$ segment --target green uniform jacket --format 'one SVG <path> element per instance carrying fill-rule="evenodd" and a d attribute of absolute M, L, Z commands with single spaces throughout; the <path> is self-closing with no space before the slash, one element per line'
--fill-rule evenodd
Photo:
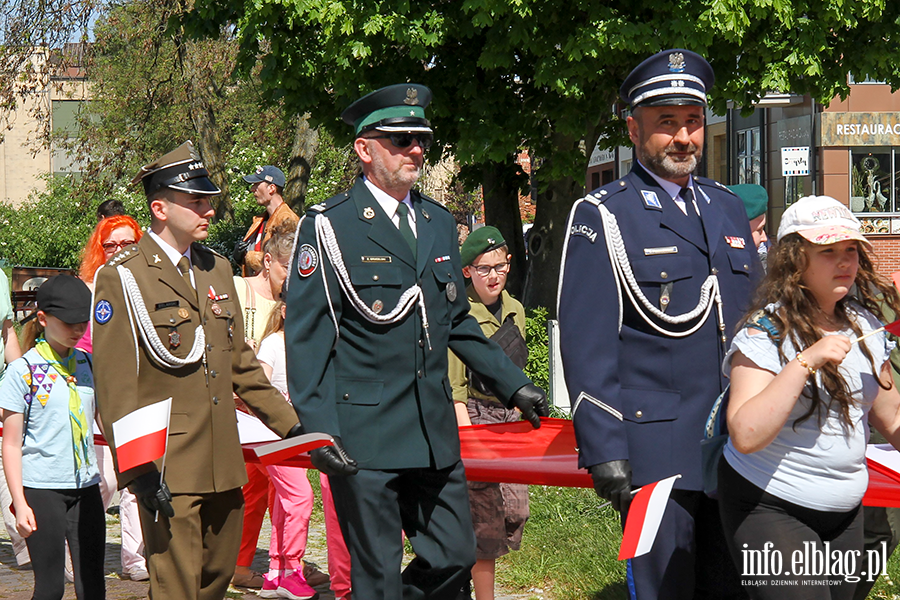
<path fill-rule="evenodd" d="M 95 308 L 92 322 L 94 373 L 97 400 L 107 439 L 115 457 L 112 423 L 139 408 L 172 397 L 165 478 L 172 493 L 214 493 L 242 486 L 247 480 L 237 429 L 233 391 L 273 430 L 283 437 L 297 422 L 296 414 L 271 385 L 244 339 L 242 316 L 228 261 L 199 244 L 192 244 L 193 271 L 198 295 L 191 289 L 168 257 L 148 234 L 137 244 L 119 252 L 96 274 L 95 307 L 109 301 L 113 315 L 104 324 L 98 321 L 99 308 Z M 126 267 L 133 274 L 159 338 L 173 355 L 184 359 L 192 348 L 196 326 L 204 325 L 208 374 L 201 362 L 174 369 L 160 368 L 149 356 L 140 337 L 136 348 L 117 267 Z M 119 485 L 124 486 L 141 473 L 160 468 L 160 460 L 155 465 L 142 465 L 118 475 Z M 181 337 L 175 348 L 169 335 L 174 331 Z M 222 298 L 215 302 L 209 297 L 211 287 Z"/>
<path fill-rule="evenodd" d="M 398 230 L 360 179 L 349 193 L 340 194 L 310 209 L 301 223 L 289 281 L 285 332 L 290 396 L 307 431 L 318 431 L 340 436 L 348 453 L 363 469 L 445 468 L 459 461 L 459 439 L 447 371 L 448 346 L 468 364 L 475 365 L 504 402 L 530 380 L 510 362 L 498 345 L 487 340 L 471 315 L 461 271 L 456 224 L 451 214 L 432 200 L 412 191 L 417 231 L 417 261 Z M 374 324 L 365 319 L 348 300 L 327 257 L 322 256 L 314 224 L 324 216 L 331 221 L 351 282 L 361 300 L 370 307 L 381 307 L 385 315 L 394 308 L 403 292 L 418 282 L 424 292 L 431 348 L 427 345 L 418 308 L 395 324 Z"/>
<path fill-rule="evenodd" d="M 503 322 L 511 315 L 523 338 L 525 338 L 526 315 L 523 305 L 509 294 L 506 290 L 502 290 L 500 297 L 501 303 L 501 318 L 499 322 L 479 298 L 471 283 L 467 289 L 467 296 L 470 303 L 470 314 L 476 319 L 484 335 L 489 338 L 499 330 Z M 485 395 L 476 389 L 469 386 L 469 382 L 466 372 L 466 366 L 451 350 L 448 357 L 448 374 L 452 389 L 453 401 L 466 404 L 470 397 L 488 400 L 497 401 L 496 397 Z"/>

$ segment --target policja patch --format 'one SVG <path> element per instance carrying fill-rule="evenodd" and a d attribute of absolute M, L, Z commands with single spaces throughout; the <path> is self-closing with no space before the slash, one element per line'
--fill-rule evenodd
<path fill-rule="evenodd" d="M 318 256 L 316 251 L 310 244 L 304 244 L 299 248 L 298 261 L 298 272 L 301 277 L 308 277 L 314 273 L 318 264 Z"/>

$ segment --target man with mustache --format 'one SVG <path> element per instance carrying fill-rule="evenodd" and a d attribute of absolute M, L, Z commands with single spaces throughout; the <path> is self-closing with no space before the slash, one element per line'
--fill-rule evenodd
<path fill-rule="evenodd" d="M 476 560 L 476 548 L 448 370 L 448 347 L 475 371 L 506 407 L 517 407 L 536 429 L 547 412 L 546 397 L 503 352 L 499 345 L 486 339 L 469 311 L 454 218 L 442 205 L 413 189 L 434 134 L 424 112 L 431 99 L 431 90 L 423 85 L 403 83 L 379 89 L 352 103 L 341 116 L 355 131 L 354 147 L 364 171 L 351 190 L 309 208 L 300 226 L 286 300 L 285 336 L 290 397 L 307 431 L 326 432 L 334 437 L 336 446 L 311 451 L 312 464 L 329 476 L 336 510 L 351 557 L 352 600 L 415 599 L 456 600 Z M 417 555 L 401 574 L 404 533 Z"/>
<path fill-rule="evenodd" d="M 689 50 L 673 49 L 656 54 L 636 67 L 621 86 L 620 95 L 634 110 L 626 121 L 636 157 L 631 173 L 577 201 L 570 214 L 564 250 L 559 301 L 562 355 L 579 449 L 579 465 L 591 472 L 597 494 L 621 511 L 624 524 L 634 489 L 679 474 L 651 552 L 627 562 L 627 583 L 631 599 L 742 598 L 738 577 L 725 547 L 716 502 L 704 495 L 700 443 L 711 407 L 725 385 L 720 368 L 734 328 L 749 302 L 758 261 L 741 199 L 717 182 L 694 175 L 702 155 L 707 90 L 713 86 L 714 73 L 705 59 Z"/>

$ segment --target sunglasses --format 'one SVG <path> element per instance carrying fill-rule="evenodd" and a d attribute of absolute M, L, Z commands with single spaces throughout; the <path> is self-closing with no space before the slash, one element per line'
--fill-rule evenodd
<path fill-rule="evenodd" d="M 367 137 L 364 139 L 390 139 L 392 144 L 398 148 L 407 148 L 412 144 L 413 140 L 417 141 L 423 150 L 428 150 L 431 146 L 433 142 L 433 135 L 428 133 L 396 133 L 392 134 Z"/>
<path fill-rule="evenodd" d="M 124 240 L 120 242 L 110 242 L 102 244 L 103 250 L 107 252 L 115 252 L 128 246 L 135 244 L 137 242 L 134 240 Z"/>

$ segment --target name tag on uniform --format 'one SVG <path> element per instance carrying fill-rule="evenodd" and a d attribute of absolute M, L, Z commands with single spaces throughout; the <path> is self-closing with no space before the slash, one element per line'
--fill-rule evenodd
<path fill-rule="evenodd" d="M 179 301 L 175 300 L 175 301 L 164 302 L 162 303 L 157 303 L 155 306 L 155 310 L 159 310 L 167 308 L 175 307 L 179 306 Z"/>
<path fill-rule="evenodd" d="M 362 256 L 361 259 L 363 263 L 392 263 L 392 256 Z"/>
<path fill-rule="evenodd" d="M 725 239 L 729 246 L 733 248 L 737 248 L 741 249 L 745 248 L 745 242 L 744 238 L 735 236 L 725 236 Z"/>
<path fill-rule="evenodd" d="M 643 251 L 645 256 L 651 256 L 667 254 L 676 254 L 678 250 L 677 246 L 669 246 L 665 247 L 644 248 Z"/>

